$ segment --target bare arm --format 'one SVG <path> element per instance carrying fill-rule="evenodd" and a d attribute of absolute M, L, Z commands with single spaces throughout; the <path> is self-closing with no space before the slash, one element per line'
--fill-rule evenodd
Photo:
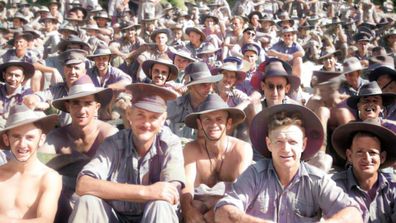
<path fill-rule="evenodd" d="M 363 221 L 362 216 L 360 212 L 357 208 L 353 207 L 348 207 L 341 210 L 334 215 L 330 218 L 325 220 L 324 222 L 329 223 L 362 223 Z"/>
<path fill-rule="evenodd" d="M 215 222 L 218 223 L 229 223 L 227 222 L 234 223 L 269 223 L 272 221 L 268 221 L 248 215 L 243 212 L 236 207 L 232 205 L 224 205 L 216 210 L 215 215 Z"/>
<path fill-rule="evenodd" d="M 139 185 L 118 183 L 102 180 L 96 179 L 89 176 L 82 176 L 77 180 L 76 193 L 81 196 L 84 195 L 93 195 L 103 199 L 110 200 L 120 200 L 138 202 L 144 202 L 154 200 L 163 200 L 167 201 L 172 204 L 177 204 L 179 201 L 179 194 L 177 188 L 173 183 L 163 182 L 158 182 L 154 184 L 150 185 Z"/>
<path fill-rule="evenodd" d="M 183 215 L 186 222 L 205 222 L 204 217 L 199 210 L 195 208 L 192 204 L 194 197 L 194 183 L 197 175 L 196 164 L 196 155 L 194 149 L 197 149 L 191 144 L 195 144 L 194 143 L 188 143 L 185 147 L 183 151 L 184 158 L 185 162 L 185 166 L 184 164 L 186 179 L 185 184 L 185 188 L 183 188 L 181 198 L 181 206 Z"/>

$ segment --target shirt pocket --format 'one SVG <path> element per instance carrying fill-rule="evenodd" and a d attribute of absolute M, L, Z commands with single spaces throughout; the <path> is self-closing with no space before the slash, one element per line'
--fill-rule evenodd
<path fill-rule="evenodd" d="M 302 197 L 298 198 L 297 199 L 295 203 L 295 211 L 296 217 L 300 220 L 297 222 L 312 222 L 312 220 L 320 221 L 321 213 L 318 206 L 312 201 L 314 200 L 309 200 L 303 197 L 301 198 Z"/>

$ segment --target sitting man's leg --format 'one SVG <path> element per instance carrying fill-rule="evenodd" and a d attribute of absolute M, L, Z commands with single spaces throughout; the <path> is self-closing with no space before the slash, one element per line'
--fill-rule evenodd
<path fill-rule="evenodd" d="M 141 221 L 141 222 L 150 223 L 178 223 L 179 219 L 177 214 L 177 210 L 176 206 L 173 205 L 168 202 L 159 200 L 155 201 L 147 202 L 145 206 L 143 217 Z"/>
<path fill-rule="evenodd" d="M 84 195 L 79 198 L 69 219 L 69 223 L 76 222 L 93 223 L 104 222 L 115 223 L 119 222 L 116 214 L 114 210 L 108 203 L 101 199 L 95 196 L 89 195 Z"/>

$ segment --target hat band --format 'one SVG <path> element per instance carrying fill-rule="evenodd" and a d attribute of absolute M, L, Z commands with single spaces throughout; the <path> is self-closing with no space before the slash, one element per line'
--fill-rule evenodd
<path fill-rule="evenodd" d="M 68 93 L 68 96 L 70 96 L 81 93 L 89 92 L 93 92 L 97 91 L 97 89 L 92 83 L 89 83 L 85 84 L 73 85 L 70 89 Z"/>
<path fill-rule="evenodd" d="M 39 116 L 38 118 L 32 110 L 25 110 L 27 111 L 23 111 L 11 114 L 10 115 L 8 118 L 5 126 L 6 128 L 10 126 L 15 125 L 23 121 L 24 122 L 28 121 L 28 120 L 40 118 Z"/>
<path fill-rule="evenodd" d="M 191 78 L 191 81 L 197 81 L 212 77 L 212 76 L 209 71 L 205 72 L 198 72 L 190 74 L 189 74 Z"/>

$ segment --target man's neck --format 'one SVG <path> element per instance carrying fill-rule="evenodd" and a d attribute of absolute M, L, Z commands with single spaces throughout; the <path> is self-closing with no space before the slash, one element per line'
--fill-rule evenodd
<path fill-rule="evenodd" d="M 16 49 L 15 52 L 16 56 L 19 57 L 23 57 L 25 55 L 26 49 Z"/>
<path fill-rule="evenodd" d="M 197 107 L 202 104 L 203 100 L 204 102 L 206 98 L 197 98 L 193 96 L 190 93 L 190 100 L 191 98 L 190 102 L 193 109 L 199 108 Z"/>
<path fill-rule="evenodd" d="M 22 174 L 28 171 L 33 170 L 33 168 L 32 167 L 36 165 L 38 160 L 37 157 L 36 153 L 35 153 L 31 155 L 31 156 L 27 161 L 23 162 L 16 160 L 16 159 L 14 156 L 10 162 L 9 162 L 12 167 L 12 169 L 16 172 L 18 172 Z"/>
<path fill-rule="evenodd" d="M 7 96 L 10 96 L 15 94 L 19 88 L 18 86 L 18 88 L 10 87 L 9 87 L 8 83 L 6 86 L 7 92 Z"/>
<path fill-rule="evenodd" d="M 167 45 L 157 45 L 159 51 L 161 52 L 165 52 L 167 49 Z"/>
<path fill-rule="evenodd" d="M 108 72 L 109 68 L 108 67 L 105 69 L 99 70 L 98 68 L 98 73 L 101 78 L 104 78 Z"/>
<path fill-rule="evenodd" d="M 354 175 L 359 185 L 363 190 L 368 191 L 373 188 L 378 179 L 378 172 L 373 173 L 375 174 L 369 175 L 358 174 L 354 169 L 353 171 Z"/>
<path fill-rule="evenodd" d="M 155 137 L 153 137 L 150 139 L 145 141 L 139 140 L 133 135 L 133 143 L 139 156 L 140 157 L 144 157 L 150 149 L 152 146 L 154 142 Z"/>
<path fill-rule="evenodd" d="M 92 120 L 88 125 L 82 127 L 74 125 L 72 122 L 71 127 L 71 131 L 70 132 L 75 139 L 80 139 L 84 140 L 85 138 L 93 133 L 95 133 L 98 129 L 97 121 L 96 120 Z"/>
<path fill-rule="evenodd" d="M 219 159 L 221 159 L 221 158 L 228 148 L 227 149 L 229 142 L 228 136 L 224 133 L 223 134 L 218 140 L 210 140 L 206 137 L 204 138 L 205 142 L 206 148 L 210 154 L 213 154 L 213 156 Z"/>
<path fill-rule="evenodd" d="M 294 177 L 297 173 L 299 168 L 300 168 L 300 164 L 297 165 L 297 166 L 286 169 L 284 167 L 280 167 L 275 163 L 273 163 L 275 169 L 278 177 L 282 186 L 285 187 L 287 187 L 290 183 Z"/>

